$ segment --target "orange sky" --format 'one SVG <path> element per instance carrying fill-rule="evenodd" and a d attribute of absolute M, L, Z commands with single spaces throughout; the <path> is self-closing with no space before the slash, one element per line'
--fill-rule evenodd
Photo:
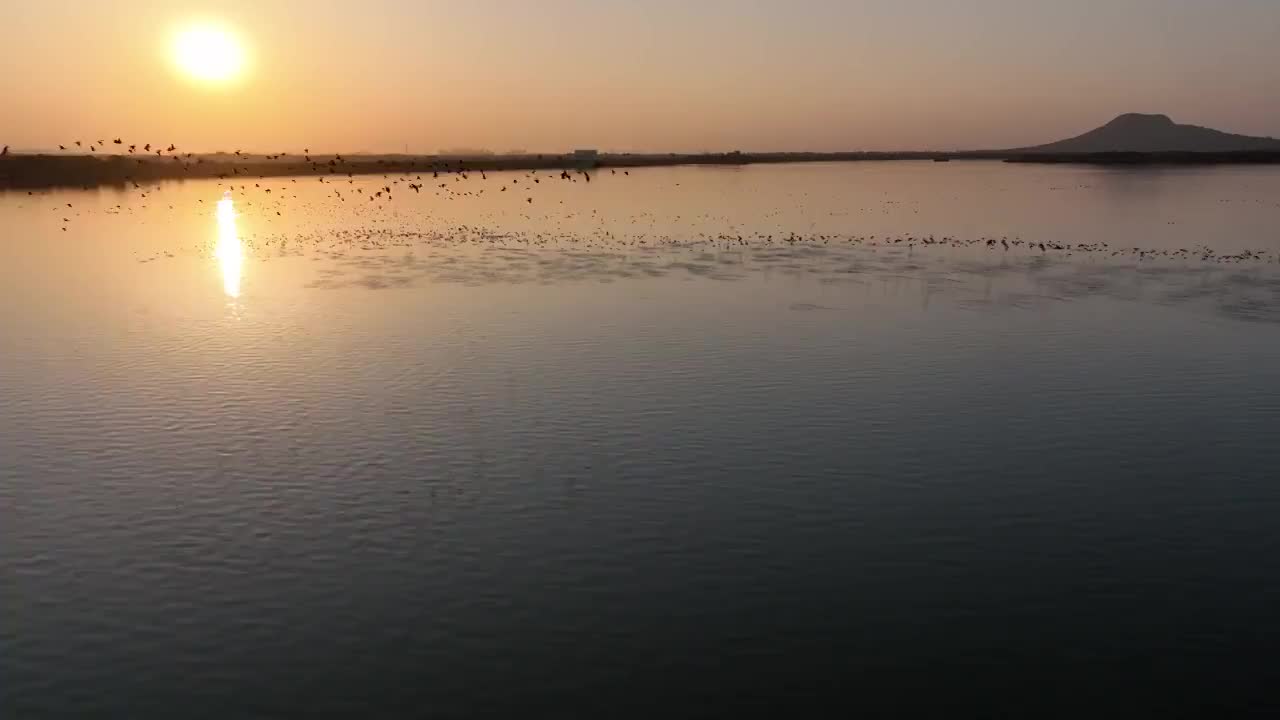
<path fill-rule="evenodd" d="M 557 151 L 578 146 L 638 151 L 936 149 L 1017 146 L 1079 133 L 1126 111 L 1169 113 L 1176 120 L 1242 133 L 1280 136 L 1280 6 L 1275 0 L 958 1 L 892 0 L 704 0 L 411 1 L 229 0 L 202 4 L 153 0 L 52 0 L 6 8 L 0 141 L 18 148 L 51 148 L 74 139 L 124 137 L 127 141 L 174 143 L 185 149 L 392 151 L 430 152 L 455 147 Z M 170 44 L 175 31 L 203 18 L 233 29 L 249 52 L 250 66 L 238 82 L 220 86 L 199 83 L 175 71 Z"/>

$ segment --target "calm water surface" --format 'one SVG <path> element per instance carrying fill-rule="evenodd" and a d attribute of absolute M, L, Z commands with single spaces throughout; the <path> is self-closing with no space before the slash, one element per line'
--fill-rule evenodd
<path fill-rule="evenodd" d="M 570 181 L 528 173 L 246 181 L 222 204 L 224 184 L 200 182 L 114 190 L 0 194 L 0 429 L 1 711 L 5 717 L 416 715 L 691 715 L 819 702 L 877 713 L 1171 715 L 1274 708 L 1280 613 L 1280 171 L 1273 168 L 1112 169 L 907 162 L 604 171 Z"/>

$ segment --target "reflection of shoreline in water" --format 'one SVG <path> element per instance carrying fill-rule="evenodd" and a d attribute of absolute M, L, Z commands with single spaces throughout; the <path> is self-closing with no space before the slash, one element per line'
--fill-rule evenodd
<path fill-rule="evenodd" d="M 235 211 L 231 194 L 227 191 L 217 205 L 216 215 L 217 223 L 217 243 L 215 249 L 215 256 L 218 260 L 223 280 L 224 293 L 231 298 L 238 298 L 240 294 L 243 263 L 243 248 L 237 232 Z"/>

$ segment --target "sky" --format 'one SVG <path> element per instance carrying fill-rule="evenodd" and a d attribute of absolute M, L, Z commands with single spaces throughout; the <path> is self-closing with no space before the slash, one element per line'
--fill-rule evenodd
<path fill-rule="evenodd" d="M 1084 132 L 1123 112 L 1167 113 L 1177 121 L 1246 134 L 1280 136 L 1280 0 L 360 0 L 223 0 L 198 4 L 177 0 L 44 0 L 1 4 L 0 142 L 19 148 L 52 148 L 75 139 L 125 138 L 129 142 L 174 143 L 187 150 L 429 152 L 456 147 L 556 152 L 579 147 L 634 151 L 978 149 L 1037 144 Z M 228 28 L 246 51 L 247 65 L 238 80 L 224 83 L 199 82 L 176 69 L 171 45 L 180 29 L 203 23 Z"/>

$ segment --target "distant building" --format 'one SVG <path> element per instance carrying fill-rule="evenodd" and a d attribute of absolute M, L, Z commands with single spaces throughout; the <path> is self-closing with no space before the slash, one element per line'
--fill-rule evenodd
<path fill-rule="evenodd" d="M 574 162 L 575 166 L 583 168 L 591 168 L 597 165 L 599 157 L 599 151 L 594 149 L 576 149 L 571 153 L 571 157 Z"/>

